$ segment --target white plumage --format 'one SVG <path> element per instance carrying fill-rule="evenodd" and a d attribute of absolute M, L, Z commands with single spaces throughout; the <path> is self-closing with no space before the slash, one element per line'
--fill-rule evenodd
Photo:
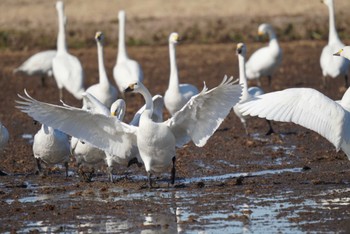
<path fill-rule="evenodd" d="M 257 97 L 253 100 L 245 103 L 240 106 L 241 112 L 245 115 L 257 116 L 265 119 L 286 122 L 293 122 L 318 133 L 328 140 L 335 146 L 337 151 L 341 148 L 350 160 L 350 89 L 347 90 L 340 101 L 334 101 L 324 95 L 316 90 L 309 88 L 292 88 L 281 91 L 268 93 Z"/>
<path fill-rule="evenodd" d="M 62 89 L 64 88 L 72 94 L 76 98 L 80 100 L 84 91 L 83 82 L 84 84 L 84 78 L 83 69 L 81 64 L 78 58 L 68 53 L 66 44 L 65 33 L 65 25 L 64 7 L 62 1 L 56 1 L 56 7 L 58 15 L 58 25 L 59 27 L 57 41 L 57 52 L 56 56 L 52 59 L 53 72 L 60 94 L 60 99 L 62 99 Z"/>
<path fill-rule="evenodd" d="M 248 116 L 243 116 L 240 110 L 240 105 L 251 100 L 256 96 L 263 94 L 264 92 L 261 88 L 257 87 L 252 87 L 248 89 L 248 86 L 246 76 L 245 62 L 246 52 L 246 48 L 245 44 L 241 43 L 238 43 L 237 46 L 236 53 L 238 57 L 239 67 L 239 82 L 242 87 L 242 94 L 239 103 L 236 104 L 233 109 L 235 113 L 239 118 L 245 129 L 246 134 L 249 135 L 248 131 L 247 126 L 246 120 Z M 273 130 L 270 122 L 268 121 L 269 126 L 269 130 L 266 135 L 273 133 Z"/>
<path fill-rule="evenodd" d="M 140 118 L 139 127 L 132 126 L 124 123 L 115 118 L 102 115 L 93 115 L 83 110 L 53 105 L 51 104 L 40 102 L 28 96 L 27 98 L 19 96 L 24 100 L 17 101 L 20 105 L 16 106 L 33 118 L 48 125 L 61 130 L 71 135 L 90 143 L 99 148 L 113 155 L 127 155 L 130 151 L 132 145 L 137 146 L 149 177 L 149 184 L 151 187 L 151 173 L 163 171 L 170 166 L 171 162 L 175 163 L 175 147 L 181 147 L 191 140 L 198 146 L 204 146 L 207 141 L 219 126 L 231 109 L 239 100 L 241 93 L 241 87 L 225 77 L 222 83 L 209 91 L 206 87 L 197 95 L 192 97 L 188 103 L 170 119 L 164 122 L 158 123 L 152 121 L 153 107 L 152 98 L 148 90 L 144 87 L 142 83 L 135 83 L 129 86 L 128 91 L 134 91 L 142 94 L 146 102 L 146 107 Z M 175 164 L 173 164 L 172 175 L 172 183 L 174 182 L 175 176 Z"/>
<path fill-rule="evenodd" d="M 340 56 L 348 60 L 350 60 L 350 46 L 344 46 L 344 47 L 332 55 L 336 56 Z"/>
<path fill-rule="evenodd" d="M 333 0 L 321 0 L 328 8 L 329 12 L 329 32 L 328 43 L 323 49 L 320 58 L 320 63 L 322 71 L 323 77 L 323 85 L 326 86 L 326 77 L 328 76 L 332 78 L 335 78 L 341 75 L 345 77 L 345 83 L 346 89 L 348 86 L 348 75 L 349 61 L 343 58 L 339 57 L 334 57 L 333 54 L 338 51 L 345 46 L 339 39 L 335 25 L 335 18 L 334 5 Z"/>
<path fill-rule="evenodd" d="M 68 165 L 70 153 L 70 147 L 69 140 L 68 136 L 64 133 L 60 131 L 46 125 L 43 123 L 40 129 L 34 136 L 33 149 L 33 153 L 36 160 L 39 173 L 42 173 L 40 162 L 42 161 L 47 164 L 52 165 L 60 163 L 64 163 L 66 170 L 66 176 L 68 176 Z"/>
<path fill-rule="evenodd" d="M 98 60 L 99 78 L 99 83 L 93 85 L 89 87 L 86 91 L 86 92 L 91 94 L 96 98 L 103 104 L 109 108 L 110 108 L 113 102 L 117 100 L 118 93 L 117 92 L 117 88 L 110 84 L 107 75 L 104 64 L 103 53 L 104 34 L 101 32 L 97 32 L 95 36 L 95 39 L 97 43 Z M 83 97 L 83 104 L 85 99 Z"/>
<path fill-rule="evenodd" d="M 268 34 L 269 38 L 269 42 L 268 46 L 260 48 L 252 54 L 246 64 L 246 75 L 249 80 L 258 79 L 258 85 L 260 86 L 260 77 L 269 77 L 269 83 L 271 86 L 271 79 L 273 74 L 280 65 L 282 60 L 282 50 L 278 42 L 277 37 L 273 28 L 270 24 L 263 23 L 259 26 L 258 31 L 259 35 Z"/>
<path fill-rule="evenodd" d="M 169 46 L 170 68 L 170 76 L 168 88 L 165 93 L 164 98 L 164 102 L 165 106 L 171 115 L 173 115 L 185 105 L 191 97 L 199 93 L 198 89 L 194 86 L 190 84 L 179 84 L 179 80 L 176 59 L 176 49 L 175 47 L 178 42 L 178 37 L 179 39 L 178 33 L 174 32 L 169 35 Z"/>
<path fill-rule="evenodd" d="M 127 86 L 131 83 L 136 82 L 143 82 L 143 72 L 141 67 L 137 61 L 133 60 L 128 57 L 126 49 L 125 36 L 125 11 L 119 11 L 118 17 L 119 23 L 118 53 L 117 56 L 116 63 L 113 69 L 113 76 L 116 83 L 121 94 Z"/>
<path fill-rule="evenodd" d="M 56 55 L 56 50 L 45 50 L 47 51 L 42 51 L 35 54 L 30 57 L 25 61 L 17 68 L 12 72 L 17 73 L 21 73 L 30 76 L 40 76 L 42 85 L 44 86 L 45 82 L 45 77 L 49 76 L 51 77 L 53 72 L 52 71 L 52 60 Z"/>

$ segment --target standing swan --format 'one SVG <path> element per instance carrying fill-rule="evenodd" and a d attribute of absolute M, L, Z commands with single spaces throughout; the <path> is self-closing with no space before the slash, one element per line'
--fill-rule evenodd
<path fill-rule="evenodd" d="M 282 59 L 282 50 L 279 45 L 275 32 L 272 26 L 269 24 L 264 23 L 259 26 L 258 31 L 258 35 L 263 35 L 268 34 L 269 38 L 269 45 L 265 47 L 259 49 L 253 53 L 249 59 L 246 64 L 246 74 L 248 79 L 250 80 L 254 79 L 258 79 L 258 85 L 261 86 L 260 77 L 267 76 L 269 80 L 269 85 L 271 85 L 272 76 L 276 69 L 280 66 Z"/>
<path fill-rule="evenodd" d="M 113 102 L 117 100 L 117 94 L 118 96 L 117 89 L 113 86 L 111 85 L 108 79 L 104 64 L 103 53 L 104 34 L 101 32 L 97 32 L 95 36 L 95 39 L 97 43 L 98 60 L 99 78 L 99 83 L 93 85 L 89 87 L 86 91 L 86 92 L 91 94 L 96 98 L 103 104 L 109 108 L 110 108 Z M 85 99 L 83 97 L 83 103 Z"/>
<path fill-rule="evenodd" d="M 59 27 L 57 41 L 57 52 L 56 56 L 52 59 L 53 72 L 59 91 L 60 99 L 64 98 L 63 97 L 62 90 L 64 88 L 68 90 L 76 98 L 80 100 L 82 99 L 82 94 L 84 90 L 83 84 L 84 80 L 83 68 L 78 58 L 68 53 L 66 44 L 65 33 L 65 25 L 64 6 L 62 1 L 56 1 L 56 7 L 58 15 L 58 25 Z"/>
<path fill-rule="evenodd" d="M 46 50 L 37 53 L 28 58 L 28 59 L 21 64 L 18 68 L 14 69 L 13 73 L 22 73 L 29 76 L 40 76 L 41 78 L 41 85 L 45 87 L 45 77 L 48 76 L 52 77 L 52 60 L 56 55 L 56 50 Z"/>
<path fill-rule="evenodd" d="M 328 8 L 329 12 L 329 32 L 328 43 L 323 49 L 320 58 L 320 63 L 322 71 L 323 77 L 323 86 L 326 86 L 326 77 L 329 76 L 335 78 L 338 76 L 343 75 L 345 80 L 345 85 L 346 89 L 349 86 L 348 81 L 348 73 L 349 61 L 343 58 L 339 57 L 334 57 L 333 54 L 334 52 L 338 51 L 345 46 L 340 40 L 337 33 L 335 25 L 335 18 L 334 5 L 333 0 L 321 0 Z"/>
<path fill-rule="evenodd" d="M 129 58 L 127 54 L 126 48 L 125 37 L 125 12 L 121 10 L 118 15 L 119 25 L 118 53 L 117 56 L 116 63 L 113 70 L 113 75 L 116 83 L 120 92 L 123 92 L 126 87 L 131 83 L 138 82 L 143 82 L 143 73 L 141 67 L 138 62 Z"/>
<path fill-rule="evenodd" d="M 199 94 L 192 97 L 182 109 L 165 122 L 157 123 L 152 120 L 153 110 L 153 104 L 151 95 L 141 82 L 131 84 L 126 90 L 140 93 L 144 97 L 146 104 L 145 110 L 142 112 L 139 123 L 139 127 L 128 125 L 113 118 L 101 115 L 93 115 L 83 110 L 64 107 L 37 101 L 29 96 L 25 97 L 19 96 L 22 100 L 16 102 L 20 105 L 18 107 L 22 111 L 38 121 L 59 129 L 73 136 L 90 143 L 103 150 L 113 155 L 119 155 L 128 153 L 133 142 L 136 141 L 143 162 L 148 175 L 149 187 L 152 187 L 151 174 L 164 171 L 172 164 L 171 179 L 171 183 L 174 183 L 175 177 L 175 165 L 176 147 L 181 147 L 192 140 L 199 147 L 204 146 L 208 140 L 219 126 L 230 111 L 233 106 L 238 102 L 241 94 L 241 87 L 225 77 L 221 84 L 210 90 L 205 86 Z"/>
<path fill-rule="evenodd" d="M 170 77 L 168 89 L 166 91 L 164 97 L 164 102 L 165 106 L 171 115 L 173 115 L 185 105 L 191 97 L 199 93 L 198 89 L 194 86 L 189 84 L 179 84 L 179 80 L 176 59 L 176 52 L 175 47 L 178 42 L 178 37 L 179 39 L 178 33 L 174 32 L 169 35 L 169 46 L 170 68 Z"/>
<path fill-rule="evenodd" d="M 249 135 L 246 122 L 247 116 L 243 116 L 239 108 L 242 103 L 248 102 L 254 98 L 256 96 L 263 94 L 264 92 L 261 88 L 257 87 L 252 87 L 248 89 L 248 86 L 246 78 L 245 66 L 246 48 L 245 44 L 241 43 L 238 43 L 237 46 L 236 52 L 238 57 L 239 65 L 239 82 L 241 86 L 242 84 L 242 95 L 240 101 L 233 108 L 235 113 L 242 123 L 245 129 L 246 134 Z M 274 132 L 272 128 L 271 121 L 267 120 L 269 127 L 269 129 L 266 135 L 270 135 Z"/>

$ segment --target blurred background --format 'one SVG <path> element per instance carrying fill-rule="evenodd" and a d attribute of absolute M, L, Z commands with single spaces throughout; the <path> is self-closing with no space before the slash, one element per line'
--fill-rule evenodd
<path fill-rule="evenodd" d="M 117 47 L 118 23 L 117 16 L 119 10 L 124 9 L 127 14 L 127 45 L 158 45 L 167 44 L 167 39 L 170 31 L 178 31 L 185 43 L 223 43 L 243 41 L 248 42 L 257 41 L 257 26 L 263 22 L 269 22 L 275 27 L 280 41 L 303 40 L 328 40 L 328 9 L 318 0 L 215 0 L 210 1 L 198 0 L 194 1 L 182 0 L 148 0 L 144 1 L 132 0 L 66 0 L 65 5 L 65 13 L 67 17 L 67 39 L 70 48 L 80 48 L 96 46 L 93 36 L 97 30 L 105 32 L 107 40 L 107 46 Z M 23 50 L 39 48 L 50 48 L 55 49 L 57 32 L 57 18 L 55 6 L 55 0 L 0 0 L 0 50 Z M 350 41 L 350 0 L 335 0 L 336 25 L 340 38 L 345 42 Z"/>

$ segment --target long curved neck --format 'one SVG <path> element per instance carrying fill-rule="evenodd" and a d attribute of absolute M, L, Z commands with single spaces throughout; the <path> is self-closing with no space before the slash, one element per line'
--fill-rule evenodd
<path fill-rule="evenodd" d="M 278 49 L 279 47 L 279 46 L 276 34 L 273 29 L 269 29 L 271 30 L 268 30 L 269 40 L 269 46 L 273 48 Z"/>
<path fill-rule="evenodd" d="M 128 57 L 127 55 L 125 43 L 125 16 L 124 14 L 120 14 L 119 17 L 119 36 L 118 47 L 118 51 L 117 62 L 127 58 Z"/>
<path fill-rule="evenodd" d="M 67 51 L 66 43 L 65 32 L 65 22 L 64 16 L 63 7 L 59 7 L 57 8 L 58 18 L 58 28 L 57 45 L 57 50 L 58 52 Z"/>
<path fill-rule="evenodd" d="M 337 41 L 339 41 L 339 38 L 336 30 L 335 21 L 335 15 L 333 1 L 328 5 L 329 15 L 329 43 Z"/>
<path fill-rule="evenodd" d="M 102 46 L 101 42 L 97 42 L 98 61 L 99 75 L 99 83 L 102 84 L 107 84 L 109 83 L 106 72 L 104 64 L 104 59 L 103 44 Z"/>
<path fill-rule="evenodd" d="M 144 97 L 146 105 L 145 108 L 145 110 L 149 110 L 146 112 L 144 110 L 144 113 L 148 113 L 148 117 L 151 118 L 153 113 L 153 104 L 152 97 L 150 93 L 146 87 L 141 83 L 139 83 L 140 89 L 138 92 Z"/>
<path fill-rule="evenodd" d="M 176 51 L 175 44 L 170 42 L 169 43 L 169 48 L 170 66 L 170 75 L 169 88 L 174 88 L 178 89 L 179 82 L 178 79 L 178 72 L 176 60 Z"/>
<path fill-rule="evenodd" d="M 245 63 L 245 57 L 243 55 L 239 54 L 238 56 L 239 68 L 239 84 L 242 85 L 242 97 L 243 99 L 248 96 L 248 89 L 246 76 Z"/>

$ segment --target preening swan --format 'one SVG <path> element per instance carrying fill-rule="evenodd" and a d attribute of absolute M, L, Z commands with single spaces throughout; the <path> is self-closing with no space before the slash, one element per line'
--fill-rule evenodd
<path fill-rule="evenodd" d="M 326 86 L 326 77 L 329 76 L 332 78 L 335 78 L 339 76 L 344 76 L 346 89 L 348 86 L 348 75 L 349 61 L 341 57 L 334 57 L 333 54 L 338 51 L 345 46 L 341 41 L 338 36 L 335 24 L 335 18 L 334 5 L 333 0 L 321 0 L 328 8 L 329 12 L 329 30 L 328 43 L 323 49 L 320 58 L 320 63 L 322 71 L 323 77 L 323 86 Z"/>
<path fill-rule="evenodd" d="M 86 92 L 91 94 L 96 98 L 103 104 L 109 108 L 110 108 L 113 102 L 117 100 L 118 93 L 117 92 L 117 88 L 110 84 L 107 75 L 104 64 L 103 51 L 104 38 L 104 34 L 101 32 L 96 32 L 95 38 L 97 45 L 98 59 L 99 79 L 99 83 L 93 85 L 89 87 L 86 91 Z M 85 99 L 83 97 L 83 104 Z"/>
<path fill-rule="evenodd" d="M 17 68 L 12 72 L 17 73 L 22 73 L 29 76 L 40 76 L 41 78 L 41 82 L 42 86 L 45 86 L 45 77 L 50 76 L 51 78 L 52 74 L 52 60 L 56 55 L 56 50 L 45 50 L 47 51 L 42 51 L 35 54 L 30 57 L 25 61 Z"/>
<path fill-rule="evenodd" d="M 285 90 L 264 94 L 254 98 L 253 100 L 240 105 L 240 109 L 243 115 L 247 115 L 256 116 L 270 120 L 295 123 L 312 130 L 320 134 L 333 144 L 336 148 L 336 150 L 342 149 L 350 160 L 350 89 L 347 90 L 340 101 L 334 101 L 324 95 L 316 90 L 309 88 L 291 88 Z"/>
<path fill-rule="evenodd" d="M 237 43 L 236 53 L 238 57 L 239 65 L 239 82 L 242 86 L 242 95 L 240 101 L 233 108 L 235 113 L 242 123 L 245 129 L 246 134 L 249 135 L 248 131 L 247 126 L 246 120 L 248 116 L 243 116 L 239 108 L 242 103 L 248 102 L 254 98 L 255 96 L 263 94 L 264 92 L 261 88 L 257 87 L 252 87 L 248 89 L 248 83 L 247 85 L 245 66 L 246 48 L 245 44 L 241 43 Z M 269 129 L 266 135 L 270 135 L 274 132 L 272 128 L 272 126 L 269 120 L 267 120 L 269 127 Z"/>
<path fill-rule="evenodd" d="M 47 164 L 52 165 L 60 163 L 64 163 L 66 170 L 66 177 L 68 177 L 68 165 L 70 153 L 70 145 L 68 136 L 66 134 L 44 124 L 43 123 L 40 129 L 34 136 L 33 149 L 33 153 L 37 163 L 37 169 L 39 173 L 42 173 L 41 160 Z"/>
<path fill-rule="evenodd" d="M 246 75 L 249 80 L 258 79 L 259 86 L 261 86 L 260 81 L 260 77 L 268 77 L 269 81 L 269 85 L 271 85 L 271 80 L 273 74 L 280 65 L 282 60 L 282 50 L 279 45 L 276 34 L 272 26 L 269 24 L 264 23 L 259 26 L 258 30 L 258 34 L 261 35 L 268 34 L 269 38 L 269 42 L 268 46 L 259 49 L 252 54 L 246 64 Z"/>
<path fill-rule="evenodd" d="M 6 127 L 0 122 L 0 156 L 3 150 L 6 146 L 8 143 L 9 137 L 9 133 Z"/>
<path fill-rule="evenodd" d="M 173 115 L 185 105 L 191 97 L 199 93 L 198 89 L 194 86 L 190 84 L 179 84 L 179 80 L 176 59 L 176 51 L 175 47 L 178 42 L 178 37 L 179 39 L 178 33 L 174 32 L 169 35 L 169 46 L 170 68 L 170 76 L 168 88 L 165 93 L 164 98 L 164 102 L 165 106 L 171 115 Z"/>
<path fill-rule="evenodd" d="M 19 109 L 36 120 L 58 129 L 93 145 L 113 155 L 125 155 L 130 154 L 131 145 L 137 146 L 149 178 L 149 186 L 152 187 L 151 176 L 152 173 L 165 171 L 173 162 L 171 183 L 174 183 L 175 177 L 175 160 L 176 152 L 175 147 L 180 147 L 192 140 L 198 146 L 204 146 L 208 140 L 228 114 L 233 106 L 238 102 L 241 94 L 241 87 L 225 77 L 221 84 L 210 90 L 205 86 L 199 94 L 192 97 L 188 103 L 170 119 L 164 122 L 158 123 L 154 122 L 151 118 L 153 114 L 153 104 L 151 95 L 141 82 L 133 83 L 125 91 L 133 91 L 142 94 L 146 102 L 146 106 L 140 117 L 139 127 L 126 124 L 113 117 L 101 115 L 95 115 L 80 109 L 74 109 L 63 106 L 58 106 L 38 101 L 28 96 L 26 97 L 18 96 L 23 100 L 17 101 Z"/>
<path fill-rule="evenodd" d="M 121 94 L 127 86 L 131 83 L 136 82 L 143 82 L 143 74 L 142 69 L 138 62 L 129 58 L 127 54 L 126 48 L 125 37 L 125 11 L 120 10 L 118 15 L 119 25 L 118 51 L 116 63 L 113 69 L 113 76 L 116 83 Z"/>
<path fill-rule="evenodd" d="M 63 87 L 72 94 L 76 98 L 80 100 L 84 91 L 83 82 L 84 84 L 84 78 L 83 69 L 81 64 L 78 58 L 68 53 L 66 44 L 65 33 L 65 24 L 64 7 L 62 1 L 56 1 L 56 7 L 58 15 L 58 27 L 59 25 L 57 40 L 57 52 L 56 56 L 52 59 L 53 74 L 55 78 L 60 94 L 60 99 L 63 100 L 62 92 Z"/>

